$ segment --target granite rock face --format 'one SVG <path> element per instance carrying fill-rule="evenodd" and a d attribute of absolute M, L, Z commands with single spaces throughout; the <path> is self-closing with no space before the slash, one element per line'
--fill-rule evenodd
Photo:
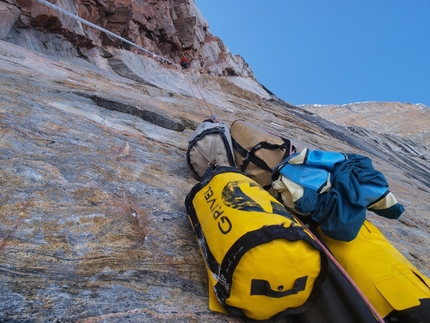
<path fill-rule="evenodd" d="M 43 28 L 30 28 L 32 19 L 51 13 L 34 2 L 0 1 L 0 14 L 20 8 L 19 18 L 12 24 L 0 17 L 5 41 L 0 40 L 0 322 L 241 322 L 241 320 L 212 312 L 208 309 L 207 274 L 184 208 L 185 196 L 197 182 L 191 175 L 185 159 L 188 141 L 196 126 L 212 113 L 229 126 L 235 119 L 244 119 L 291 139 L 298 149 L 305 147 L 363 154 L 371 157 L 376 168 L 384 173 L 392 191 L 406 210 L 399 220 L 388 220 L 369 213 L 368 217 L 409 260 L 426 275 L 430 276 L 430 203 L 430 166 L 424 144 L 400 133 L 377 133 L 363 123 L 355 126 L 337 125 L 301 107 L 293 106 L 271 94 L 251 76 L 209 72 L 202 64 L 185 71 L 175 65 L 163 64 L 152 57 L 114 46 L 102 46 L 102 36 L 58 17 L 57 26 L 76 33 L 77 44 L 64 32 L 60 34 Z M 110 18 L 111 25 L 130 16 L 123 7 L 154 10 L 152 18 L 132 10 L 128 28 L 139 19 L 150 28 L 162 26 L 174 45 L 179 28 L 173 24 L 154 18 L 167 4 L 173 18 L 187 20 L 190 12 L 197 12 L 193 2 L 179 1 L 128 2 L 124 1 L 85 2 L 87 16 L 96 17 L 91 5 L 102 7 L 117 19 Z M 78 3 L 64 1 L 75 10 L 83 10 Z M 202 24 L 203 19 L 196 14 L 196 25 Z M 94 44 L 83 53 L 83 45 Z M 174 59 L 178 53 L 169 52 L 169 58 Z M 203 61 L 207 68 L 211 64 L 209 59 Z"/>
<path fill-rule="evenodd" d="M 220 38 L 212 35 L 209 30 L 209 26 L 193 0 L 153 0 L 149 1 L 137 0 L 122 0 L 118 1 L 108 0 L 66 0 L 54 4 L 69 13 L 101 27 L 175 63 L 179 63 L 180 59 L 185 56 L 189 58 L 192 67 L 213 75 L 234 75 L 254 78 L 252 71 L 242 57 L 230 53 Z M 82 23 L 63 13 L 47 6 L 36 0 L 0 0 L 0 38 L 27 48 L 55 56 L 89 56 L 88 50 L 95 48 L 102 51 L 104 46 L 129 48 L 129 44 L 104 32 Z M 139 49 L 131 46 L 131 50 L 142 53 Z"/>

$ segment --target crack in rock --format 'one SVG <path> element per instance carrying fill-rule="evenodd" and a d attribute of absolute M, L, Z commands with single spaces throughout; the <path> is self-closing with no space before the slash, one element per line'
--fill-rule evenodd
<path fill-rule="evenodd" d="M 152 111 L 142 109 L 123 103 L 116 101 L 111 100 L 94 95 L 88 95 L 80 93 L 75 94 L 83 96 L 90 98 L 99 106 L 111 110 L 130 114 L 141 118 L 146 121 L 163 128 L 181 132 L 185 129 L 185 125 L 168 117 Z"/>

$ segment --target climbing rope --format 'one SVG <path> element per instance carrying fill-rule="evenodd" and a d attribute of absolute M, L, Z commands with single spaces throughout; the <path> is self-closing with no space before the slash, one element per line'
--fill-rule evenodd
<path fill-rule="evenodd" d="M 207 117 L 203 112 L 202 108 L 200 106 L 196 96 L 193 89 L 191 80 L 187 74 L 188 73 L 184 73 L 185 77 L 186 77 L 192 93 L 198 107 L 204 119 L 208 118 Z M 197 84 L 194 84 L 198 91 L 208 110 L 210 114 L 210 118 L 214 121 L 217 122 L 217 118 L 216 117 L 212 112 L 209 106 L 199 88 Z"/>
<path fill-rule="evenodd" d="M 192 93 L 197 105 L 200 110 L 201 114 L 202 114 L 203 118 L 205 118 L 205 114 L 203 112 L 202 108 L 201 108 L 197 99 L 194 93 L 194 90 L 193 90 L 191 82 L 187 75 L 186 76 L 187 80 L 190 87 Z"/>
<path fill-rule="evenodd" d="M 168 59 L 152 52 L 114 33 L 106 29 L 92 23 L 84 19 L 61 8 L 45 0 L 35 0 L 42 4 L 76 20 L 82 23 L 105 33 L 124 42 L 133 46 L 151 55 L 155 58 L 162 60 L 170 64 L 174 65 L 174 63 Z M 215 115 L 213 114 L 199 88 L 197 85 L 195 85 L 200 94 L 201 98 L 205 102 L 207 109 L 208 109 L 212 119 L 217 122 Z M 195 99 L 198 106 L 204 118 L 206 118 L 202 110 L 199 105 L 196 97 L 193 90 L 190 79 L 186 73 L 183 73 L 186 77 L 190 86 L 192 94 Z"/>
<path fill-rule="evenodd" d="M 197 84 L 196 87 L 198 89 L 199 93 L 207 108 L 211 116 L 214 116 L 209 106 L 200 90 Z M 215 119 L 214 121 L 216 121 Z"/>
<path fill-rule="evenodd" d="M 105 33 L 124 42 L 133 46 L 151 55 L 156 58 L 160 59 L 169 63 L 170 64 L 175 64 L 166 58 L 156 54 L 128 40 L 106 29 L 92 23 L 53 4 L 45 0 L 37 0 L 38 2 L 47 6 L 74 19 L 82 23 Z M 186 76 L 188 81 L 193 95 L 200 110 L 204 118 L 203 112 L 198 103 L 197 99 L 195 95 L 190 81 L 187 75 Z M 198 86 L 196 86 L 212 117 L 214 116 L 211 111 L 207 103 Z"/>

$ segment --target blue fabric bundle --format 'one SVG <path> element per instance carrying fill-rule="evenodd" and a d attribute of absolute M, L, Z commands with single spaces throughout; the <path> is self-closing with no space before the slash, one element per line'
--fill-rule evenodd
<path fill-rule="evenodd" d="M 303 196 L 294 201 L 294 208 L 300 213 L 309 215 L 311 219 L 319 224 L 323 233 L 334 239 L 346 241 L 351 241 L 356 237 L 366 217 L 366 208 L 381 216 L 392 219 L 397 219 L 404 211 L 404 207 L 399 203 L 388 189 L 388 182 L 382 173 L 374 169 L 371 160 L 367 157 L 356 154 L 344 154 L 335 152 L 311 151 L 306 148 L 302 153 L 293 155 L 279 166 L 275 172 L 295 183 L 303 187 Z"/>

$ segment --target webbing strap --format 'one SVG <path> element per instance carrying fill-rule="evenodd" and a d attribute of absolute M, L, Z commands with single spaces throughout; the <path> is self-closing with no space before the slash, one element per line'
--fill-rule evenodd
<path fill-rule="evenodd" d="M 244 158 L 247 158 L 248 154 L 248 151 L 244 148 L 233 138 L 232 137 L 232 141 L 233 147 L 240 156 Z"/>
<path fill-rule="evenodd" d="M 251 295 L 261 295 L 270 297 L 275 298 L 280 298 L 296 294 L 300 292 L 305 290 L 307 280 L 309 276 L 304 276 L 296 279 L 292 289 L 279 291 L 280 290 L 273 290 L 270 285 L 269 281 L 257 279 L 252 279 L 251 284 Z"/>
<path fill-rule="evenodd" d="M 277 149 L 286 150 L 285 155 L 284 153 L 283 159 L 289 156 L 291 151 L 291 145 L 290 141 L 286 139 L 281 137 L 284 142 L 282 145 L 276 144 L 272 144 L 265 142 L 261 142 L 251 148 L 249 152 L 239 144 L 236 140 L 232 139 L 234 149 L 237 151 L 240 156 L 244 158 L 241 166 L 241 170 L 245 171 L 247 167 L 250 162 L 254 164 L 260 168 L 272 173 L 272 168 L 268 166 L 266 162 L 254 154 L 259 150 L 262 149 L 276 150 Z M 290 147 L 290 149 L 286 148 Z"/>
<path fill-rule="evenodd" d="M 249 163 L 250 162 L 254 164 L 260 168 L 265 170 L 269 172 L 272 172 L 272 170 L 267 164 L 267 163 L 258 157 L 254 155 L 251 155 L 249 159 L 246 164 L 243 171 L 244 171 Z M 245 165 L 245 163 L 243 164 Z"/>

